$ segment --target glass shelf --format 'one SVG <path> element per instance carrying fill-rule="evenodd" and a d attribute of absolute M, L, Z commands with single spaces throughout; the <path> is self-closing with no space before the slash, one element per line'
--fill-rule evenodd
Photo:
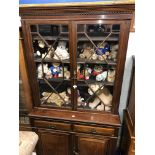
<path fill-rule="evenodd" d="M 117 63 L 115 61 L 111 60 L 101 60 L 103 61 L 99 60 L 91 60 L 83 58 L 77 58 L 77 63 L 81 64 L 79 63 L 83 64 L 81 63 L 92 64 L 106 64 L 116 66 Z"/>
<path fill-rule="evenodd" d="M 44 58 L 46 59 L 41 58 L 37 57 L 39 58 L 35 58 L 34 61 L 37 62 L 41 62 L 39 63 L 44 62 L 49 62 L 54 63 L 52 62 L 65 63 L 70 63 L 70 60 L 69 59 L 63 60 L 58 60 L 51 58 Z"/>

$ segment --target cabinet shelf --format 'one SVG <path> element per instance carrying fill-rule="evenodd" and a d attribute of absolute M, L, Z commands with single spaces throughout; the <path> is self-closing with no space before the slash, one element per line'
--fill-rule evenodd
<path fill-rule="evenodd" d="M 87 84 L 88 84 L 99 83 L 97 84 L 101 83 L 106 86 L 114 86 L 114 82 L 103 81 L 99 81 L 93 80 L 90 79 L 90 80 L 77 80 L 78 84 L 78 86 L 87 86 Z M 84 82 L 86 81 L 87 83 Z"/>
<path fill-rule="evenodd" d="M 111 33 L 110 31 L 106 31 L 102 32 L 77 32 L 77 34 L 82 34 L 86 33 L 90 36 L 93 35 L 96 36 L 94 35 L 98 36 L 101 35 L 99 36 L 109 35 L 107 34 Z M 112 31 L 112 35 L 117 35 L 121 32 L 120 31 L 116 31 L 112 30 Z"/>
<path fill-rule="evenodd" d="M 58 78 L 52 78 L 47 80 L 49 81 L 47 82 L 61 82 L 65 81 L 66 82 L 70 82 L 70 79 Z M 41 83 L 39 84 L 44 84 L 47 83 L 43 80 L 45 79 L 39 79 L 37 80 Z"/>
<path fill-rule="evenodd" d="M 34 61 L 37 62 L 41 63 L 42 62 L 47 62 L 54 63 L 52 62 L 65 63 L 70 63 L 70 59 L 62 60 L 61 61 L 59 60 L 54 59 L 50 58 L 43 59 L 41 58 L 35 58 Z"/>
<path fill-rule="evenodd" d="M 102 41 L 107 37 L 102 37 L 98 36 L 100 37 L 96 36 L 90 36 L 91 40 L 94 41 Z M 105 40 L 107 41 L 117 41 L 120 39 L 117 37 L 110 37 Z M 78 41 L 89 41 L 87 37 L 78 37 Z"/>
<path fill-rule="evenodd" d="M 117 65 L 117 62 L 111 61 L 113 60 L 108 60 L 104 61 L 103 59 L 103 61 L 97 60 L 91 60 L 87 59 L 77 58 L 77 63 L 82 63 L 80 64 L 84 63 L 82 64 L 86 63 L 91 64 L 102 64 L 115 65 L 113 66 Z M 69 64 L 70 63 L 70 59 L 63 60 L 59 61 L 61 60 L 57 60 L 52 58 L 41 59 L 43 58 L 35 58 L 34 61 L 39 63 L 44 62 L 46 63 L 47 62 L 53 63 L 54 62 L 64 63 Z"/>
<path fill-rule="evenodd" d="M 43 37 L 45 40 L 54 41 L 58 39 L 59 40 L 69 41 L 69 38 L 68 37 L 64 37 L 50 36 L 43 36 Z M 98 36 L 88 36 L 90 37 L 92 41 L 102 41 L 107 37 Z M 106 39 L 106 41 L 118 41 L 119 39 L 119 37 L 117 36 L 113 36 Z M 78 39 L 76 40 L 81 41 L 89 41 L 87 37 L 78 37 Z M 42 39 L 38 36 L 33 36 L 33 40 L 39 40 Z"/>
<path fill-rule="evenodd" d="M 104 61 L 96 60 L 91 60 L 87 59 L 77 58 L 77 63 L 82 63 L 95 64 L 102 64 L 115 65 L 113 66 L 117 65 L 117 62 L 115 62 L 111 60 L 105 60 L 107 61 L 103 60 Z"/>
<path fill-rule="evenodd" d="M 68 37 L 64 37 L 52 36 L 41 36 L 46 40 L 47 40 L 51 41 L 49 40 L 53 41 L 58 40 L 56 39 L 61 40 L 68 41 L 70 39 Z M 42 39 L 38 36 L 33 36 L 33 40 L 39 40 Z"/>
<path fill-rule="evenodd" d="M 86 84 L 88 84 L 99 83 L 97 84 L 101 83 L 106 86 L 114 86 L 114 82 L 102 81 L 90 80 L 77 80 L 78 87 L 79 86 L 89 86 Z M 65 81 L 66 82 L 70 82 L 70 79 L 58 78 L 52 78 L 47 80 L 49 81 L 47 82 L 61 82 Z M 38 79 L 38 82 L 41 84 L 45 84 L 46 82 L 45 83 L 44 79 Z M 86 81 L 87 83 L 84 82 Z"/>

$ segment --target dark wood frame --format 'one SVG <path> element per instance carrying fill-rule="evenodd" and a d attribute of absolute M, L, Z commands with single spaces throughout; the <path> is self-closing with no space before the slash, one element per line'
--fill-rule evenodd
<path fill-rule="evenodd" d="M 39 128 L 33 124 L 36 119 L 40 120 L 70 123 L 72 127 L 76 124 L 92 126 L 99 127 L 110 127 L 115 129 L 115 135 L 108 138 L 112 139 L 116 139 L 110 142 L 109 146 L 110 151 L 114 151 L 113 149 L 116 145 L 116 141 L 118 136 L 118 132 L 120 125 L 120 120 L 118 114 L 118 109 L 122 83 L 126 54 L 131 21 L 134 9 L 134 4 L 115 4 L 111 5 L 107 5 L 71 6 L 62 6 L 28 7 L 20 7 L 19 13 L 20 13 L 23 32 L 25 48 L 24 54 L 23 56 L 26 63 L 28 74 L 28 79 L 30 83 L 30 88 L 32 92 L 32 109 L 29 115 L 31 119 L 31 125 L 33 129 L 37 132 Z M 82 112 L 80 111 L 76 111 L 76 99 L 74 96 L 76 95 L 76 91 L 72 88 L 72 94 L 73 110 L 52 109 L 48 108 L 39 107 L 40 101 L 38 97 L 38 90 L 37 83 L 35 75 L 35 64 L 33 60 L 33 55 L 32 42 L 30 32 L 30 25 L 37 23 L 37 24 L 42 23 L 68 23 L 69 27 L 69 38 L 73 38 L 76 40 L 76 24 L 80 22 L 86 23 L 90 21 L 100 20 L 101 18 L 105 22 L 115 23 L 116 22 L 121 24 L 119 55 L 118 56 L 117 70 L 115 84 L 113 90 L 114 94 L 113 99 L 113 106 L 112 113 L 107 113 L 105 112 L 101 113 L 89 111 Z M 75 76 L 73 70 L 77 68 L 75 61 L 76 63 L 76 56 L 72 53 L 76 53 L 76 43 L 71 41 L 71 39 L 69 39 L 70 51 L 72 51 L 70 56 L 71 58 L 71 77 Z M 72 138 L 72 142 L 75 142 L 76 135 L 87 137 L 87 133 L 76 133 L 71 130 L 70 133 Z M 77 84 L 75 79 L 70 81 L 72 85 Z M 102 135 L 93 134 L 92 136 L 97 138 Z M 61 130 L 60 132 L 64 133 L 65 131 Z M 44 128 L 45 131 L 50 129 Z M 74 155 L 76 154 L 73 152 Z"/>

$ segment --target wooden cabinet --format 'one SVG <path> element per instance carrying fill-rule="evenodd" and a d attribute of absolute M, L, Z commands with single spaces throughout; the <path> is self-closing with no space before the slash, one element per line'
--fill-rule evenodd
<path fill-rule="evenodd" d="M 82 137 L 78 137 L 78 147 L 79 155 L 87 155 L 85 154 L 93 155 L 98 154 L 96 155 L 101 155 L 106 154 L 107 150 L 108 150 L 107 147 L 108 139 L 101 139 L 103 140 L 98 139 L 90 138 L 92 137 L 88 138 Z"/>
<path fill-rule="evenodd" d="M 105 154 L 106 155 L 110 155 L 115 154 L 116 148 L 116 143 L 117 139 L 115 138 L 101 136 L 97 136 L 94 134 L 88 135 L 88 134 L 70 133 L 63 133 L 65 132 L 58 130 L 60 131 L 52 130 L 40 129 L 36 132 L 39 136 L 39 141 L 36 148 L 37 148 L 37 153 L 40 155 L 51 155 L 49 154 L 56 155 L 89 155 L 101 155 Z"/>
<path fill-rule="evenodd" d="M 70 145 L 70 141 L 69 134 L 58 132 L 42 130 L 40 130 L 37 132 L 39 136 L 39 140 L 37 148 L 38 148 L 38 155 L 52 155 L 50 154 L 55 155 L 70 155 L 70 153 L 71 149 L 69 143 Z"/>
<path fill-rule="evenodd" d="M 32 125 L 35 129 L 36 132 L 39 136 L 39 141 L 37 147 L 37 152 L 39 155 L 43 155 L 54 154 L 58 153 L 58 155 L 64 152 L 64 154 L 79 155 L 88 155 L 86 154 L 94 155 L 98 155 L 102 154 L 109 155 L 115 154 L 116 148 L 117 150 L 116 145 L 119 127 L 102 126 L 96 125 L 90 126 L 78 123 L 75 123 L 75 121 L 71 122 L 62 122 L 45 120 L 36 119 L 32 119 Z"/>
<path fill-rule="evenodd" d="M 26 65 L 27 74 L 32 99 L 32 103 L 27 103 L 33 107 L 28 114 L 31 120 L 31 125 L 37 132 L 40 136 L 39 150 L 42 148 L 41 154 L 60 154 L 62 155 L 70 153 L 68 149 L 70 148 L 72 154 L 78 154 L 78 149 L 81 155 L 85 155 L 90 154 L 94 155 L 107 154 L 111 155 L 115 153 L 119 127 L 120 127 L 120 120 L 118 114 L 118 109 L 121 91 L 126 53 L 131 20 L 134 8 L 134 4 L 104 5 L 94 5 L 68 6 L 57 6 L 53 5 L 47 6 L 20 6 L 20 13 L 24 39 L 24 58 Z M 60 139 L 63 139 L 61 144 Z"/>
<path fill-rule="evenodd" d="M 91 152 L 91 154 L 98 155 L 102 154 L 109 155 L 115 154 L 116 149 L 117 151 L 116 145 L 118 134 L 119 127 L 120 125 L 115 123 L 119 122 L 118 121 L 116 116 L 113 116 L 112 120 L 111 125 L 106 124 L 105 119 L 106 115 L 99 114 L 103 124 L 99 123 L 95 124 L 93 123 L 98 121 L 94 120 L 92 125 L 90 119 L 96 115 L 91 114 L 89 119 L 85 119 L 85 122 L 80 122 L 80 116 L 84 118 L 90 116 L 85 113 L 86 112 L 81 113 L 79 112 L 76 119 L 72 119 L 68 120 L 67 115 L 73 115 L 74 112 L 68 113 L 63 117 L 63 121 L 59 119 L 59 121 L 54 119 L 54 120 L 49 119 L 50 116 L 47 113 L 48 117 L 48 119 L 46 116 L 44 112 L 45 111 L 40 112 L 39 115 L 37 114 L 38 110 L 34 111 L 30 114 L 32 126 L 35 128 L 36 133 L 38 133 L 40 139 L 37 148 L 38 153 L 44 155 L 43 151 L 49 150 L 52 154 L 55 154 L 54 150 L 52 150 L 57 143 L 57 149 L 58 149 L 64 145 L 64 149 L 67 148 L 69 149 L 67 153 L 69 153 L 73 155 L 82 154 L 82 155 Z M 51 114 L 53 118 L 60 114 L 58 111 L 55 113 L 50 110 L 50 114 Z M 59 145 L 60 138 L 63 144 L 63 139 L 65 142 L 65 144 Z M 43 113 L 44 117 L 45 118 L 41 118 Z M 48 110 L 45 112 L 49 112 Z M 91 123 L 86 123 L 89 122 Z M 102 125 L 105 124 L 107 125 Z"/>
<path fill-rule="evenodd" d="M 116 147 L 114 145 L 114 148 L 110 148 L 111 143 L 115 143 L 116 140 L 112 140 L 111 138 L 105 137 L 101 137 L 101 136 L 97 138 L 98 137 L 88 136 L 89 137 L 82 136 L 78 136 L 76 137 L 77 139 L 77 150 L 74 151 L 74 154 L 77 155 L 104 155 L 102 154 L 106 155 L 110 155 L 115 154 Z"/>

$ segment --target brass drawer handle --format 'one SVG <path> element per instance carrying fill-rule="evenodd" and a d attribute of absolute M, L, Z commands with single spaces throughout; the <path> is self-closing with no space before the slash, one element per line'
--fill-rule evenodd
<path fill-rule="evenodd" d="M 95 129 L 91 129 L 91 133 L 94 134 L 96 134 L 97 133 Z"/>
<path fill-rule="evenodd" d="M 49 125 L 49 128 L 52 129 L 56 129 L 56 125 Z"/>

